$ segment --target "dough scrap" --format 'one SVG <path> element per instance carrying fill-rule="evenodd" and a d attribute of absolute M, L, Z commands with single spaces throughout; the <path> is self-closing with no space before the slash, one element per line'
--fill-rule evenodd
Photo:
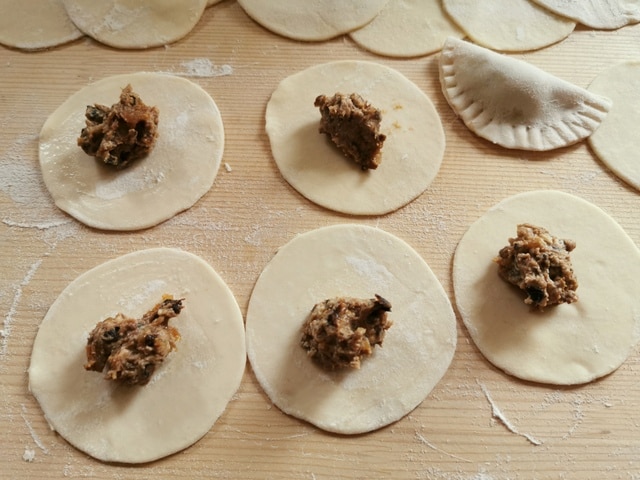
<path fill-rule="evenodd" d="M 364 2 L 360 0 L 280 0 L 276 1 L 254 0 L 237 0 L 248 16 L 268 30 L 285 37 L 297 40 L 308 41 L 318 41 L 327 40 L 361 27 L 371 21 L 383 8 L 389 0 L 368 0 Z"/>
<path fill-rule="evenodd" d="M 449 104 L 469 129 L 481 137 L 506 148 L 542 151 L 564 147 L 579 142 L 593 133 L 604 119 L 611 105 L 611 101 L 543 71 L 528 63 L 455 38 L 449 38 L 446 42 L 440 57 L 440 80 L 443 92 Z"/>
<path fill-rule="evenodd" d="M 453 283 L 458 310 L 474 342 L 485 357 L 495 366 L 516 377 L 530 381 L 561 385 L 582 384 L 611 373 L 621 365 L 631 353 L 639 337 L 640 307 L 637 300 L 640 296 L 640 251 L 620 226 L 600 208 L 578 197 L 559 191 L 531 191 L 507 198 L 492 208 L 470 226 L 456 249 L 453 265 Z M 517 225 L 523 222 L 543 225 L 559 237 L 573 239 L 578 246 L 571 254 L 573 268 L 580 281 L 580 300 L 574 303 L 561 305 L 540 312 L 523 303 L 521 292 L 498 277 L 497 267 L 493 258 Z"/>
<path fill-rule="evenodd" d="M 126 49 L 140 49 L 166 45 L 182 38 L 190 32 L 200 19 L 207 4 L 206 0 L 62 0 L 69 16 L 79 29 L 96 40 L 112 47 Z"/>
<path fill-rule="evenodd" d="M 483 46 L 494 50 L 518 52 L 539 49 L 553 44 L 565 38 L 574 30 L 576 22 L 559 16 L 527 0 L 443 0 L 443 7 L 457 25 L 475 42 Z"/>
<path fill-rule="evenodd" d="M 455 315 L 444 289 L 423 259 L 405 242 L 379 229 L 361 225 L 347 224 L 326 227 L 301 234 L 282 247 L 261 273 L 250 298 L 246 321 L 247 348 L 249 360 L 259 382 L 269 397 L 283 412 L 311 423 L 324 430 L 345 434 L 355 434 L 375 430 L 398 420 L 421 403 L 445 373 L 453 356 L 457 340 Z M 300 343 L 303 324 L 313 306 L 324 299 L 345 296 L 367 298 L 375 291 L 393 305 L 388 319 L 394 324 L 386 333 L 383 346 L 375 348 L 359 369 L 326 371 L 309 358 Z"/>
<path fill-rule="evenodd" d="M 609 113 L 595 133 L 588 140 L 591 147 L 599 159 L 616 175 L 640 191 L 640 150 L 638 146 L 638 125 L 640 125 L 640 60 L 635 60 L 617 64 L 600 73 L 587 89 L 595 94 L 606 95 L 612 99 L 613 104 Z"/>
<path fill-rule="evenodd" d="M 199 86 L 185 79 L 165 74 L 149 73 L 138 73 L 107 77 L 76 92 L 50 115 L 40 133 L 40 164 L 45 184 L 58 207 L 88 226 L 108 230 L 133 230 L 151 227 L 190 207 L 211 188 L 221 161 L 224 145 L 224 130 L 219 110 L 210 96 Z M 89 157 L 75 143 L 84 125 L 84 113 L 86 106 L 96 103 L 111 105 L 119 98 L 121 91 L 129 83 L 147 104 L 159 108 L 158 136 L 153 152 L 121 171 L 110 169 Z"/>
<path fill-rule="evenodd" d="M 272 94 L 266 109 L 266 128 L 275 162 L 286 181 L 305 197 L 317 204 L 332 210 L 355 215 L 375 215 L 387 213 L 402 207 L 423 193 L 435 177 L 440 167 L 444 153 L 445 137 L 439 116 L 429 98 L 412 82 L 395 70 L 377 63 L 360 61 L 338 61 L 313 66 L 284 79 Z M 380 132 L 386 135 L 380 165 L 377 169 L 364 172 L 353 162 L 346 161 L 341 152 L 319 131 L 320 113 L 314 105 L 315 98 L 320 94 L 332 95 L 337 92 L 358 93 L 383 113 Z"/>
<path fill-rule="evenodd" d="M 596 29 L 616 29 L 631 24 L 640 23 L 640 0 L 583 0 L 577 1 L 573 0 L 531 0 L 535 3 L 559 15 L 566 17 L 589 27 Z"/>
<path fill-rule="evenodd" d="M 0 0 L 0 44 L 25 50 L 36 50 L 48 48 L 63 44 L 82 37 L 84 33 L 77 29 L 69 17 L 63 5 L 62 0 Z"/>
<path fill-rule="evenodd" d="M 231 291 L 211 266 L 195 255 L 177 249 L 157 248 L 134 252 L 106 262 L 84 273 L 66 287 L 50 308 L 40 326 L 34 343 L 29 370 L 29 388 L 38 401 L 50 426 L 76 448 L 102 461 L 132 463 L 149 462 L 184 449 L 205 435 L 223 412 L 240 384 L 246 361 L 245 342 L 242 315 Z M 100 373 L 84 371 L 86 338 L 99 320 L 120 312 L 135 317 L 141 316 L 167 291 L 185 300 L 185 308 L 180 315 L 180 341 L 177 347 L 158 368 L 146 386 L 125 386 L 105 380 Z"/>
<path fill-rule="evenodd" d="M 410 57 L 427 55 L 440 50 L 446 38 L 450 36 L 461 38 L 465 35 L 450 19 L 443 9 L 441 0 L 391 0 L 369 24 L 348 34 L 360 46 L 376 54 L 394 57 Z"/>

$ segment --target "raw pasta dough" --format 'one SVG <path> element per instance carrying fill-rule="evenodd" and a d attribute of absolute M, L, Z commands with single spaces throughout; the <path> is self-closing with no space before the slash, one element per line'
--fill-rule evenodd
<path fill-rule="evenodd" d="M 553 384 L 568 385 L 586 383 L 616 370 L 630 354 L 638 339 L 640 312 L 638 301 L 640 297 L 640 251 L 619 225 L 601 209 L 575 196 L 557 191 L 531 191 L 508 198 L 489 210 L 468 229 L 456 249 L 453 267 L 454 291 L 459 312 L 475 344 L 489 361 L 506 372 L 525 380 Z M 547 229 L 553 236 L 574 240 L 578 246 L 571 253 L 571 260 L 579 285 L 577 302 L 548 308 L 541 313 L 524 303 L 524 293 L 498 277 L 497 266 L 493 260 L 510 237 L 514 237 L 519 223 L 530 223 Z"/>
<path fill-rule="evenodd" d="M 439 116 L 429 98 L 413 83 L 397 71 L 377 63 L 358 61 L 339 61 L 314 66 L 284 79 L 272 94 L 266 109 L 266 128 L 274 158 L 284 178 L 299 192 L 313 202 L 335 211 L 358 215 L 384 214 L 397 209 L 419 196 L 428 186 L 437 174 L 444 154 L 445 138 Z M 338 92 L 346 94 L 357 93 L 382 112 L 381 132 L 387 136 L 381 151 L 381 164 L 377 169 L 364 172 L 355 163 L 350 161 L 323 135 L 318 132 L 320 113 L 313 101 L 319 94 L 332 95 Z"/>
<path fill-rule="evenodd" d="M 251 295 L 246 322 L 248 356 L 256 377 L 274 404 L 286 413 L 310 422 L 322 429 L 345 434 L 363 433 L 382 427 L 399 419 L 416 407 L 432 390 L 448 368 L 456 346 L 456 324 L 452 307 L 442 287 L 423 259 L 405 242 L 381 230 L 367 226 L 346 224 L 321 228 L 298 236 L 281 248 L 261 274 Z M 316 303 L 337 296 L 371 298 L 376 293 L 391 302 L 392 309 L 388 317 L 394 322 L 386 334 L 382 347 L 376 347 L 370 357 L 364 359 L 359 370 L 327 372 L 316 365 L 299 344 L 305 318 Z"/>
<path fill-rule="evenodd" d="M 640 22 L 640 0 L 583 0 L 579 1 L 557 0 L 532 0 L 537 4 L 559 15 L 566 17 L 590 27 L 598 29 L 616 29 L 626 25 Z"/>
<path fill-rule="evenodd" d="M 150 73 L 139 73 L 108 77 L 82 89 L 65 101 L 46 121 L 40 134 L 40 163 L 44 181 L 57 206 L 85 224 L 97 228 L 111 230 L 133 230 L 153 226 L 192 206 L 212 185 L 221 161 L 224 145 L 224 131 L 220 113 L 214 101 L 201 87 L 187 80 L 169 75 Z M 121 90 L 129 84 L 147 105 L 158 107 L 160 113 L 158 129 L 159 134 L 155 147 L 147 157 L 138 160 L 124 170 L 111 169 L 84 153 L 75 143 L 84 125 L 86 106 L 96 103 L 111 105 L 118 101 Z"/>
<path fill-rule="evenodd" d="M 611 110 L 600 127 L 589 139 L 589 143 L 596 155 L 618 176 L 640 191 L 640 150 L 638 146 L 638 125 L 640 125 L 640 60 L 624 62 L 609 68 L 596 77 L 588 89 L 596 94 L 605 95 L 611 98 L 613 103 Z"/>
<path fill-rule="evenodd" d="M 147 48 L 169 44 L 187 35 L 199 21 L 207 4 L 206 0 L 62 0 L 70 17 L 78 28 L 96 40 L 113 47 L 127 49 Z"/>
<path fill-rule="evenodd" d="M 40 327 L 34 343 L 29 372 L 29 385 L 52 428 L 77 448 L 100 460 L 112 462 L 138 463 L 152 461 L 186 448 L 208 432 L 238 388 L 244 371 L 246 355 L 242 315 L 232 293 L 213 268 L 197 256 L 175 249 L 159 248 L 134 252 L 104 263 L 81 275 L 66 288 L 51 306 Z M 181 337 L 177 347 L 157 369 L 149 384 L 142 386 L 121 386 L 105 380 L 102 373 L 85 371 L 83 365 L 86 360 L 85 349 L 88 335 L 96 323 L 119 312 L 138 318 L 157 303 L 165 293 L 184 299 L 184 310 L 170 323 L 179 329 Z"/>
<path fill-rule="evenodd" d="M 255 0 L 238 0 L 239 4 L 252 19 L 264 27 L 282 36 L 298 40 L 309 41 L 320 41 L 332 38 L 363 26 L 373 19 L 384 7 L 388 0 L 282 0 L 275 1 Z"/>
<path fill-rule="evenodd" d="M 541 151 L 564 147 L 578 142 L 592 134 L 606 116 L 611 104 L 609 99 L 592 93 L 547 73 L 528 63 L 455 38 L 450 38 L 446 42 L 440 57 L 440 80 L 443 92 L 448 102 L 469 129 L 481 137 L 507 148 Z"/>
<path fill-rule="evenodd" d="M 460 37 L 464 35 L 450 19 L 443 10 L 440 0 L 390 0 L 384 9 L 369 23 L 363 27 L 350 33 L 350 37 L 362 47 L 375 53 L 395 57 L 406 57 L 426 55 L 440 50 L 446 38 L 450 36 Z"/>
<path fill-rule="evenodd" d="M 488 48 L 503 51 L 526 51 L 542 48 L 558 42 L 568 36 L 575 29 L 575 22 L 557 15 L 527 0 L 443 0 L 444 9 L 465 33 L 475 42 Z"/>
<path fill-rule="evenodd" d="M 34 50 L 48 48 L 74 40 L 81 37 L 83 33 L 77 29 L 67 14 L 61 0 L 0 0 L 0 44 L 27 50 Z"/>

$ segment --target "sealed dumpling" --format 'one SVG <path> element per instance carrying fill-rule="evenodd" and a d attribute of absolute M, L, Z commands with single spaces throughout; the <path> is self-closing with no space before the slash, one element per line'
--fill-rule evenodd
<path fill-rule="evenodd" d="M 537 4 L 559 15 L 569 18 L 587 26 L 597 29 L 616 29 L 631 24 L 640 23 L 640 0 L 585 0 L 578 2 L 569 2 L 565 0 L 532 0 Z"/>
<path fill-rule="evenodd" d="M 611 102 L 608 98 L 597 95 L 543 71 L 523 61 L 450 37 L 445 43 L 440 59 L 440 81 L 444 95 L 455 112 L 463 121 L 468 128 L 479 136 L 506 148 L 541 151 L 564 147 L 578 142 L 588 137 L 597 129 L 609 110 Z"/>

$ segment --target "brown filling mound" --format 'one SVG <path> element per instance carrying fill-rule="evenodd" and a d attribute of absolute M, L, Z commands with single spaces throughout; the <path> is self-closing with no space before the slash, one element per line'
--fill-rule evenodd
<path fill-rule="evenodd" d="M 390 328 L 392 322 L 387 318 L 387 314 L 391 309 L 391 304 L 383 298 L 377 295 L 373 299 L 365 300 L 350 298 L 336 298 L 326 300 L 315 305 L 306 320 L 302 330 L 301 346 L 306 350 L 309 357 L 328 370 L 333 370 L 345 367 L 360 368 L 361 359 L 371 354 L 375 345 L 382 345 L 386 330 Z"/>
<path fill-rule="evenodd" d="M 569 254 L 576 246 L 575 241 L 559 239 L 551 235 L 546 229 L 528 224 L 522 224 L 517 226 L 517 237 L 508 239 L 510 245 L 501 249 L 495 260 L 499 267 L 498 272 L 501 278 L 525 291 L 527 295 L 524 302 L 541 310 L 545 307 L 566 303 L 572 303 L 578 300 L 576 292 L 578 283 L 573 271 Z"/>
<path fill-rule="evenodd" d="M 363 170 L 376 169 L 381 161 L 381 149 L 386 136 L 379 132 L 381 117 L 380 111 L 373 107 L 360 96 L 354 93 L 348 96 L 337 92 L 332 98 L 321 94 L 315 100 L 314 105 L 320 109 L 321 117 L 319 132 L 327 135 L 331 140 L 344 154 L 348 158 L 360 165 Z"/>
<path fill-rule="evenodd" d="M 119 169 L 124 168 L 134 161 L 147 155 L 153 148 L 158 134 L 157 129 L 159 117 L 158 108 L 145 105 L 138 95 L 133 92 L 130 84 L 122 90 L 119 102 L 109 107 L 97 104 L 87 107 L 85 114 L 86 118 L 86 127 L 82 129 L 81 134 L 77 142 L 84 152 L 109 165 L 114 166 Z"/>

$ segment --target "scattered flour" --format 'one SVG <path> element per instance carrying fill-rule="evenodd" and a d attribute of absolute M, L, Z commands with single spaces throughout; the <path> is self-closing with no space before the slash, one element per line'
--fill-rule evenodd
<path fill-rule="evenodd" d="M 228 76 L 233 73 L 233 69 L 229 64 L 217 65 L 213 64 L 209 58 L 194 58 L 193 60 L 182 62 L 178 68 L 172 68 L 168 71 L 160 73 L 165 73 L 187 77 L 202 78 L 218 77 L 223 76 Z"/>
<path fill-rule="evenodd" d="M 25 447 L 25 450 L 22 457 L 25 462 L 31 463 L 35 460 L 35 456 L 36 454 L 35 450 Z"/>
<path fill-rule="evenodd" d="M 47 454 L 50 453 L 39 437 L 33 428 L 33 427 L 29 421 L 26 416 L 26 408 L 23 403 L 21 406 L 21 416 L 26 425 L 29 432 L 34 442 L 37 446 L 43 453 Z M 25 455 L 27 454 L 27 450 L 25 450 Z M 35 451 L 33 456 L 35 459 Z"/>

